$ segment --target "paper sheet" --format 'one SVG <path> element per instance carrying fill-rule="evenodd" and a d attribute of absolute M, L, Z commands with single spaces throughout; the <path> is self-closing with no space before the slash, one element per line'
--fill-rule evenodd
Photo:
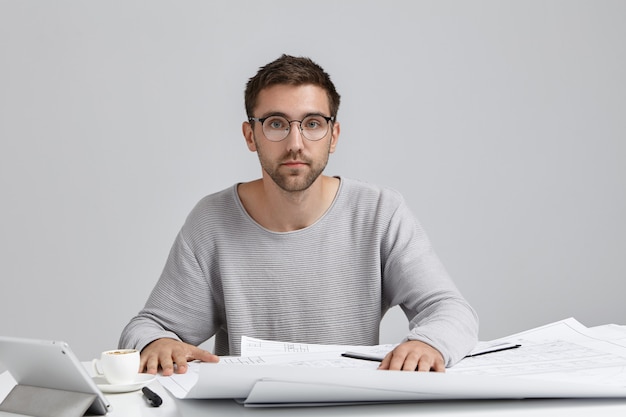
<path fill-rule="evenodd" d="M 386 344 L 374 346 L 358 346 L 332 345 L 310 344 L 272 341 L 243 336 L 241 342 L 241 356 L 252 356 L 276 354 L 291 353 L 308 353 L 331 352 L 343 352 L 347 350 L 352 350 L 362 352 L 386 354 L 396 346 L 393 344 Z"/>
<path fill-rule="evenodd" d="M 235 357 L 222 357 L 219 364 L 191 363 L 187 374 L 160 378 L 161 383 L 177 398 L 248 398 L 247 404 L 311 402 L 362 401 L 385 401 L 459 398 L 596 397 L 626 397 L 626 327 L 611 325 L 589 329 L 572 318 L 489 342 L 482 342 L 477 348 L 493 347 L 503 343 L 520 343 L 522 347 L 464 359 L 444 374 L 377 371 L 378 363 L 340 357 L 347 350 L 384 354 L 394 345 L 364 346 L 313 345 L 266 341 L 246 337 L 242 343 L 242 351 L 247 356 Z"/>
<path fill-rule="evenodd" d="M 626 335 L 626 330 L 619 327 L 587 328 L 573 318 L 564 320 L 519 333 L 505 338 L 507 341 L 522 344 L 520 348 L 508 351 L 497 352 L 483 356 L 464 359 L 447 372 L 477 375 L 522 376 L 552 380 L 586 383 L 594 383 L 611 386 L 626 387 L 626 346 L 624 342 Z"/>
<path fill-rule="evenodd" d="M 276 404 L 280 403 L 293 405 L 300 404 L 438 400 L 449 399 L 470 399 L 582 397 L 626 397 L 626 389 L 622 388 L 564 382 L 555 385 L 553 381 L 546 381 L 512 377 L 497 377 L 493 376 L 372 370 L 360 369 L 318 368 L 298 368 L 276 365 L 252 365 L 248 366 L 206 363 L 194 363 L 191 368 L 198 378 L 196 383 L 184 390 L 172 391 L 171 382 L 187 377 L 178 375 L 165 379 L 161 382 L 176 398 L 201 399 L 242 398 L 247 405 Z"/>
<path fill-rule="evenodd" d="M 266 355 L 285 354 L 300 354 L 326 352 L 333 352 L 342 353 L 348 351 L 362 353 L 382 360 L 386 354 L 395 348 L 398 344 L 386 344 L 371 346 L 324 345 L 316 344 L 309 344 L 272 341 L 243 336 L 241 343 L 241 357 L 257 357 Z M 511 343 L 505 340 L 498 340 L 494 341 L 484 341 L 478 342 L 477 346 L 468 354 L 472 356 L 510 347 L 515 346 L 515 343 Z"/>

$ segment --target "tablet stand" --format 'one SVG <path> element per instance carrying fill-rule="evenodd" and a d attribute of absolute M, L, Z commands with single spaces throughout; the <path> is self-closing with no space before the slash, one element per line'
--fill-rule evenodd
<path fill-rule="evenodd" d="M 95 394 L 84 393 L 23 385 L 16 385 L 0 405 L 0 411 L 21 414 L 26 416 L 43 417 L 82 417 L 97 397 Z"/>

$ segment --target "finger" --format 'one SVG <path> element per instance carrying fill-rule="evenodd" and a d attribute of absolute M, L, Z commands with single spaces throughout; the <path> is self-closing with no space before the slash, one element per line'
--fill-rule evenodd
<path fill-rule="evenodd" d="M 215 355 L 210 352 L 207 351 L 199 348 L 196 348 L 193 353 L 193 357 L 189 359 L 192 360 L 199 360 L 203 362 L 210 362 L 214 363 L 219 362 L 219 356 Z"/>
<path fill-rule="evenodd" d="M 172 358 L 173 362 L 176 366 L 175 369 L 172 364 L 172 370 L 178 374 L 182 374 L 186 373 L 188 367 L 187 362 L 188 357 L 191 356 L 186 354 L 183 350 L 177 350 L 172 352 Z"/>
<path fill-rule="evenodd" d="M 380 370 L 387 370 L 389 369 L 389 365 L 391 358 L 391 352 L 385 356 L 381 362 L 381 363 L 378 368 Z"/>
<path fill-rule="evenodd" d="M 145 360 L 145 371 L 149 374 L 156 374 L 158 371 L 159 364 L 158 357 L 154 355 L 149 355 Z M 143 366 L 142 369 L 144 369 Z"/>
<path fill-rule="evenodd" d="M 443 360 L 437 359 L 436 359 L 434 364 L 431 370 L 437 372 L 445 372 L 446 370 L 445 364 Z"/>
<path fill-rule="evenodd" d="M 420 359 L 418 355 L 412 354 L 406 357 L 402 366 L 401 370 L 406 371 L 414 371 L 418 370 L 419 359 Z"/>
<path fill-rule="evenodd" d="M 140 363 L 138 372 L 141 373 L 143 373 L 145 369 L 146 371 L 147 365 L 147 360 L 146 355 L 142 354 L 140 356 Z"/>
<path fill-rule="evenodd" d="M 437 357 L 423 356 L 419 360 L 419 364 L 415 370 L 422 372 L 432 372 L 430 371 L 439 372 L 445 372 L 445 365 L 442 359 Z"/>
<path fill-rule="evenodd" d="M 431 358 L 423 356 L 422 356 L 419 361 L 418 365 L 412 370 L 415 370 L 419 372 L 430 372 L 431 368 L 433 367 L 433 363 Z"/>
<path fill-rule="evenodd" d="M 169 352 L 165 353 L 164 353 L 159 356 L 159 361 L 162 371 L 162 375 L 165 376 L 169 376 L 173 374 L 174 372 L 174 364 L 172 356 L 173 355 Z"/>
<path fill-rule="evenodd" d="M 405 352 L 396 350 L 391 353 L 392 354 L 389 365 L 389 370 L 402 370 L 407 356 Z M 415 368 L 411 369 L 414 370 Z"/>

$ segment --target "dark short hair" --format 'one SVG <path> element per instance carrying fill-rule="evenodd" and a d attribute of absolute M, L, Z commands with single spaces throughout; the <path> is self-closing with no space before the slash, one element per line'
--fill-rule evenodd
<path fill-rule="evenodd" d="M 245 108 L 248 117 L 253 117 L 253 111 L 257 103 L 258 96 L 261 90 L 274 85 L 283 84 L 292 85 L 296 86 L 309 84 L 321 87 L 326 91 L 328 97 L 330 112 L 332 117 L 336 117 L 339 108 L 340 100 L 340 96 L 337 92 L 328 74 L 317 64 L 307 57 L 296 57 L 284 54 L 281 57 L 260 68 L 256 75 L 248 80 L 245 91 Z"/>

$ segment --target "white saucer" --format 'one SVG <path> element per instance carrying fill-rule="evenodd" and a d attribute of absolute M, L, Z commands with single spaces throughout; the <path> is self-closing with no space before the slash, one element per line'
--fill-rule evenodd
<path fill-rule="evenodd" d="M 138 390 L 154 380 L 157 376 L 150 374 L 146 374 L 142 373 L 137 375 L 137 377 L 134 382 L 127 384 L 109 384 L 105 378 L 101 376 L 96 376 L 92 378 L 96 384 L 99 389 L 104 393 L 122 393 L 134 391 Z"/>

